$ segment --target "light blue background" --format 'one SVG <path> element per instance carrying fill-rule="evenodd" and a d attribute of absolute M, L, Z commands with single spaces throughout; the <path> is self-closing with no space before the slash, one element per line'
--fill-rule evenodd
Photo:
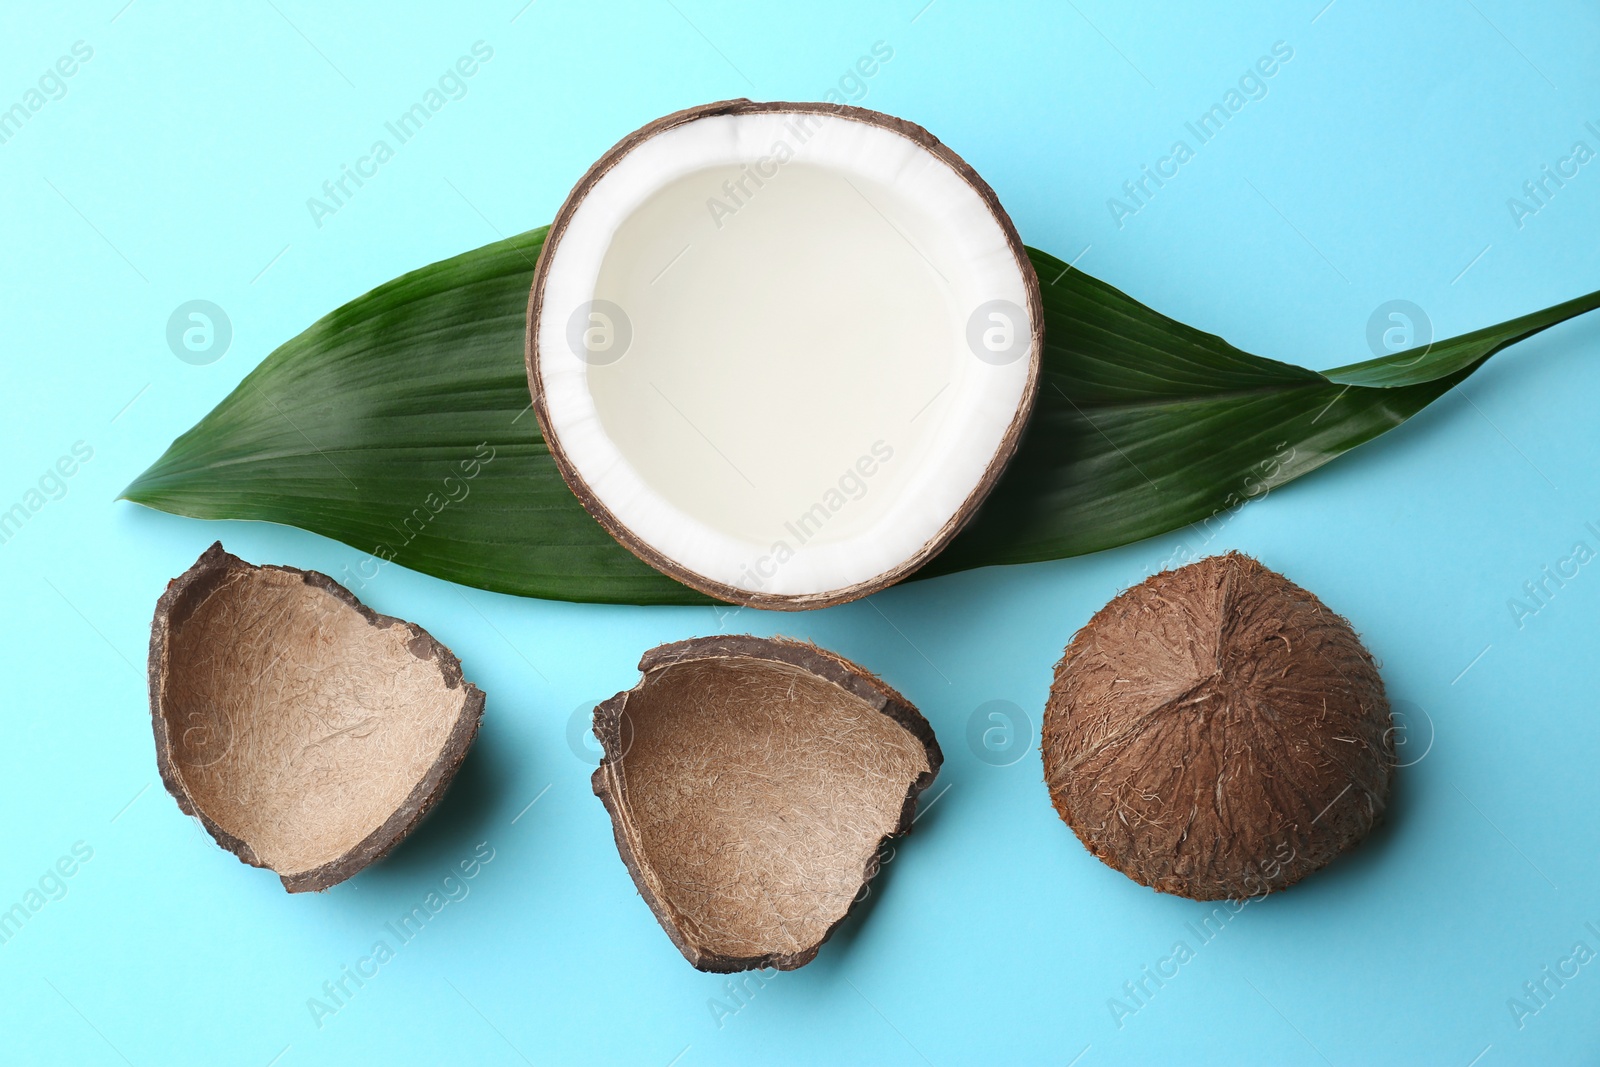
<path fill-rule="evenodd" d="M 1368 357 L 1368 315 L 1391 298 L 1417 302 L 1445 337 L 1600 288 L 1600 162 L 1592 162 L 1519 230 L 1505 202 L 1600 123 L 1600 14 L 1579 0 L 1237 4 L 1203 13 L 1184 3 L 829 2 L 773 14 L 765 5 L 683 0 L 618 4 L 509 0 L 469 10 L 258 0 L 231 6 L 110 0 L 71 9 L 8 3 L 0 43 L 0 107 L 11 105 L 78 39 L 94 56 L 0 151 L 3 509 L 80 439 L 95 455 L 0 551 L 6 733 L 0 749 L 0 908 L 17 901 L 78 840 L 94 855 L 0 952 L 0 1061 L 49 1064 L 734 1063 L 1578 1063 L 1600 1055 L 1600 962 L 1590 963 L 1519 1030 L 1506 1003 L 1600 924 L 1600 658 L 1594 655 L 1600 564 L 1590 564 L 1519 629 L 1507 602 L 1600 524 L 1600 317 L 1590 315 L 1508 351 L 1409 425 L 1231 517 L 1209 543 L 1194 530 L 1078 560 L 952 576 L 806 615 L 578 606 L 502 597 L 389 567 L 357 593 L 376 609 L 418 621 L 456 651 L 489 698 L 480 741 L 439 811 L 389 860 L 326 894 L 288 897 L 269 873 L 242 866 L 181 815 L 156 778 L 142 664 L 155 598 L 216 537 L 244 558 L 337 572 L 362 552 L 291 528 L 183 520 L 112 499 L 273 348 L 329 309 L 406 270 L 548 221 L 582 170 L 621 135 L 671 109 L 730 96 L 819 100 L 879 40 L 895 50 L 860 102 L 926 124 L 991 181 L 1025 237 L 1165 312 L 1261 353 L 1321 367 Z M 1093 611 L 1187 545 L 1253 552 L 1349 616 L 1381 662 L 1392 697 L 1416 706 L 1390 823 L 1356 853 L 1293 890 L 1248 907 L 1205 946 L 1187 928 L 1210 909 L 1139 887 L 1091 858 L 1049 807 L 1036 748 L 1010 767 L 980 762 L 964 739 L 974 708 L 1010 700 L 1037 724 L 1056 657 Z M 935 801 L 874 887 L 872 901 L 807 968 L 778 977 L 719 1028 L 708 1005 L 726 980 L 689 969 L 635 893 L 566 731 L 573 709 L 632 684 L 639 653 L 656 643 L 724 629 L 815 639 L 877 670 L 924 709 L 948 754 Z M 304 203 L 480 39 L 494 59 L 336 215 L 315 226 Z M 1278 40 L 1295 50 L 1268 87 L 1120 230 L 1105 205 Z M 482 841 L 496 856 L 453 904 L 319 1029 L 306 1003 Z M 207 367 L 177 360 L 163 338 L 173 308 L 198 297 L 224 306 L 235 328 L 231 350 Z M 1106 1003 L 1182 938 L 1197 956 L 1119 1028 Z"/>

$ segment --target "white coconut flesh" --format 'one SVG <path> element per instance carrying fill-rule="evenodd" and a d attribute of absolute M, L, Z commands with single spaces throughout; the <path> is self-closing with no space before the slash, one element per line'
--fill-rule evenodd
<path fill-rule="evenodd" d="M 537 312 L 530 361 L 544 429 L 581 498 L 629 547 L 686 582 L 727 599 L 781 606 L 849 598 L 898 578 L 951 537 L 1012 450 L 1037 378 L 1036 280 L 998 205 L 943 157 L 900 131 L 843 114 L 760 112 L 698 117 L 638 141 L 570 202 L 565 226 L 553 230 L 532 299 Z"/>

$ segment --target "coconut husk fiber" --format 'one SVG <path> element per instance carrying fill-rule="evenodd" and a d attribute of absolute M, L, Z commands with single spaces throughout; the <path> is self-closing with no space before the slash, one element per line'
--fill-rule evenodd
<path fill-rule="evenodd" d="M 1134 880 L 1160 891 L 1201 900 L 1242 899 L 1284 889 L 1362 840 L 1385 813 L 1395 761 L 1389 708 L 1376 666 L 1349 624 L 1310 593 L 1244 555 L 1229 553 L 1156 575 L 1112 600 L 1072 639 L 1057 667 L 1042 727 L 1045 774 L 1055 808 L 1092 854 Z"/>
<path fill-rule="evenodd" d="M 877 871 L 879 850 L 888 839 L 910 831 L 917 795 L 933 781 L 943 759 L 928 722 L 904 697 L 849 660 L 808 644 L 743 636 L 719 636 L 663 645 L 643 655 L 640 684 L 595 708 L 595 732 L 605 751 L 592 785 L 611 815 L 618 849 L 640 892 L 677 948 L 700 971 L 729 972 L 755 968 L 795 969 L 812 960 Z"/>
<path fill-rule="evenodd" d="M 370 611 L 341 586 L 323 574 L 286 567 L 254 566 L 228 553 L 217 542 L 168 586 L 154 611 L 149 660 L 149 688 L 158 767 L 163 781 L 184 812 L 197 817 L 216 841 L 248 864 L 272 869 L 290 892 L 327 889 L 379 859 L 412 830 L 445 790 L 476 734 L 484 704 L 484 694 L 463 678 L 458 659 L 417 625 Z"/>

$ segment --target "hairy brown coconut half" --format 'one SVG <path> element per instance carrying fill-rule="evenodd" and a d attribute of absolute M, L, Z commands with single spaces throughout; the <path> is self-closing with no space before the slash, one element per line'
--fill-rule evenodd
<path fill-rule="evenodd" d="M 485 695 L 462 677 L 459 659 L 418 626 L 370 611 L 343 587 L 321 573 L 246 563 L 215 544 L 166 588 L 155 609 L 149 657 L 149 687 L 157 760 L 161 778 L 184 812 L 197 817 L 215 840 L 246 863 L 275 870 L 289 892 L 324 890 L 350 877 L 383 856 L 411 831 L 443 793 L 476 735 Z"/>
<path fill-rule="evenodd" d="M 795 969 L 811 961 L 877 872 L 883 842 L 910 831 L 918 795 L 934 780 L 943 758 L 928 722 L 905 698 L 858 665 L 812 645 L 746 636 L 716 636 L 663 645 L 644 654 L 639 684 L 595 707 L 595 733 L 605 752 L 592 784 L 611 816 L 618 850 L 637 887 L 676 947 L 700 971 L 729 972 L 757 968 Z"/>
<path fill-rule="evenodd" d="M 993 191 L 970 166 L 920 125 L 847 105 L 729 100 L 673 113 L 630 134 L 597 161 L 571 192 L 545 238 L 530 292 L 525 356 L 534 410 L 555 464 L 584 507 L 624 546 L 654 568 L 714 598 L 767 608 L 797 610 L 850 601 L 888 586 L 923 566 L 972 518 L 1016 450 L 1037 391 L 1044 328 L 1039 282 L 1021 240 Z"/>
<path fill-rule="evenodd" d="M 1307 591 L 1244 555 L 1229 553 L 1156 575 L 1112 600 L 1074 637 L 1057 666 L 1042 728 L 1045 775 L 1056 809 L 1092 853 L 1130 878 L 1161 891 L 1201 900 L 1244 899 L 1288 887 L 1361 841 L 1385 813 L 1395 759 L 1390 711 L 1376 666 L 1348 623 Z"/>

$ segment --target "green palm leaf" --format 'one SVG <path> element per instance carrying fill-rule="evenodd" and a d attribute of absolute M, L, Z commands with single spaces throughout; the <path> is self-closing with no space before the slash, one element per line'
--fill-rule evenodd
<path fill-rule="evenodd" d="M 522 356 L 526 296 L 545 231 L 541 228 L 411 272 L 334 311 L 276 350 L 226 398 L 123 492 L 125 498 L 161 510 L 202 518 L 259 519 L 302 527 L 419 571 L 477 587 L 550 599 L 635 604 L 703 604 L 707 599 L 639 562 L 587 515 L 555 470 L 531 412 Z M 1071 556 L 1128 543 L 1193 523 L 1305 473 L 1408 419 L 1505 346 L 1600 305 L 1600 291 L 1510 322 L 1410 351 L 1321 373 L 1244 353 L 1216 337 L 1177 323 L 1043 252 L 1029 250 L 1045 288 L 1046 349 L 1039 401 L 1020 451 L 975 521 L 919 576 Z"/>

